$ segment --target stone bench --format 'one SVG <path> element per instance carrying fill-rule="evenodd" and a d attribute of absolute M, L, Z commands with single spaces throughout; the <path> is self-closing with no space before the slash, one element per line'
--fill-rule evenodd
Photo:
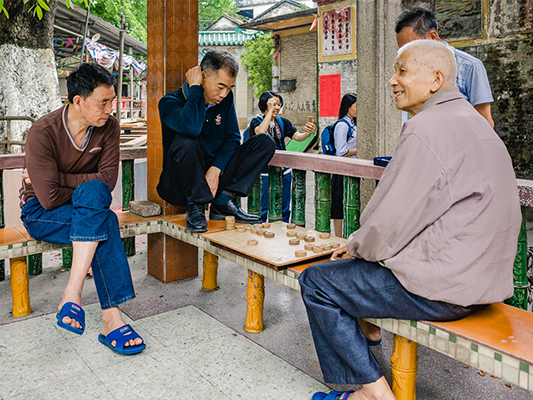
<path fill-rule="evenodd" d="M 391 356 L 392 388 L 397 400 L 415 399 L 417 367 L 417 347 L 421 345 L 442 353 L 489 374 L 503 379 L 526 390 L 533 391 L 533 313 L 504 304 L 497 303 L 475 311 L 464 319 L 448 322 L 434 322 L 368 318 L 367 321 L 380 327 L 384 330 L 394 334 L 394 350 Z M 289 269 L 290 280 L 297 280 L 299 275 L 307 266 L 301 266 Z"/>
<path fill-rule="evenodd" d="M 397 399 L 414 399 L 417 368 L 417 344 L 425 346 L 533 392 L 533 313 L 503 304 L 493 304 L 459 321 L 447 322 L 433 322 L 386 319 L 366 319 L 370 322 L 394 334 L 394 350 L 391 357 L 393 382 L 392 387 Z M 217 275 L 218 257 L 224 258 L 248 269 L 247 308 L 245 327 L 248 332 L 259 332 L 263 330 L 264 277 L 268 278 L 299 291 L 298 277 L 303 270 L 316 261 L 277 271 L 230 249 L 212 243 L 201 234 L 185 231 L 185 214 L 143 218 L 127 212 L 117 212 L 122 238 L 141 234 L 162 233 L 204 250 L 202 287 L 208 291 L 217 290 Z M 31 239 L 23 227 L 0 229 L 0 258 L 16 258 L 63 247 Z M 225 230 L 225 221 L 208 221 L 208 233 Z"/>

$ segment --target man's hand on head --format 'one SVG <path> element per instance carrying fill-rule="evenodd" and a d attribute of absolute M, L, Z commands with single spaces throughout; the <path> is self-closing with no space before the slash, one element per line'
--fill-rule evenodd
<path fill-rule="evenodd" d="M 22 172 L 22 177 L 26 185 L 31 185 L 31 180 L 30 180 L 28 172 L 26 168 L 24 168 Z"/>
<path fill-rule="evenodd" d="M 215 198 L 218 187 L 219 181 L 219 177 L 222 171 L 218 168 L 213 166 L 208 169 L 208 170 L 205 175 L 206 180 L 210 188 L 210 189 L 213 196 Z"/>
<path fill-rule="evenodd" d="M 188 70 L 185 75 L 186 81 L 188 82 L 189 86 L 189 87 L 197 85 L 202 86 L 203 81 L 203 77 L 202 70 L 200 66 L 196 66 Z"/>

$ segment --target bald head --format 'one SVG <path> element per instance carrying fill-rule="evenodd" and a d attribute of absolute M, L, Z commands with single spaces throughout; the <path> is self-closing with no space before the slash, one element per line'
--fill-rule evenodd
<path fill-rule="evenodd" d="M 444 43 L 433 40 L 416 40 L 405 45 L 399 50 L 394 67 L 396 72 L 389 82 L 394 94 L 397 108 L 415 115 L 420 111 L 424 103 L 434 94 L 440 90 L 455 85 L 456 73 L 456 63 L 453 51 Z"/>
<path fill-rule="evenodd" d="M 428 73 L 432 73 L 436 71 L 441 71 L 444 76 L 444 87 L 455 85 L 457 73 L 457 67 L 454 53 L 452 49 L 443 42 L 425 39 L 423 40 L 415 40 L 406 44 L 399 49 L 397 55 L 397 60 L 401 59 L 404 53 L 409 56 L 409 62 L 413 64 L 419 69 Z"/>

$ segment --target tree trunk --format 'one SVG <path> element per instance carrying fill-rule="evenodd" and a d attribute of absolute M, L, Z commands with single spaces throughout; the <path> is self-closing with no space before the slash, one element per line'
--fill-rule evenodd
<path fill-rule="evenodd" d="M 37 119 L 61 106 L 59 94 L 59 87 L 53 51 L 53 26 L 58 2 L 54 1 L 49 2 L 50 11 L 45 11 L 42 20 L 27 9 L 35 2 L 31 1 L 25 6 L 21 0 L 5 0 L 4 5 L 10 16 L 8 20 L 4 14 L 0 14 L 0 69 L 1 73 L 0 86 L 0 116 L 25 116 Z M 11 140 L 24 140 L 31 123 L 27 122 L 12 122 L 11 127 Z M 6 123 L 0 120 L 0 138 L 6 140 Z M 0 152 L 6 152 L 1 146 Z"/>

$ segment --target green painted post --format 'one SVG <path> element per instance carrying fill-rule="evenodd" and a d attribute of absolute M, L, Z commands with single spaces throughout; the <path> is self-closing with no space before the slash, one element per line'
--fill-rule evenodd
<path fill-rule="evenodd" d="M 123 211 L 127 211 L 129 208 L 129 202 L 134 200 L 135 187 L 134 178 L 134 160 L 122 160 L 122 196 L 123 194 L 122 209 Z M 135 243 L 135 237 L 130 237 L 122 239 L 122 240 L 125 251 L 128 257 L 132 256 L 136 254 Z"/>
<path fill-rule="evenodd" d="M 282 169 L 278 167 L 269 166 L 268 169 L 269 181 L 268 188 L 269 202 L 268 221 L 271 222 L 282 221 Z"/>
<path fill-rule="evenodd" d="M 315 172 L 315 230 L 321 232 L 331 232 L 331 176 L 330 174 Z"/>
<path fill-rule="evenodd" d="M 343 207 L 344 205 L 343 237 L 348 238 L 350 234 L 359 229 L 360 225 L 359 218 L 360 220 L 360 178 L 344 176 L 343 178 L 344 186 Z"/>
<path fill-rule="evenodd" d="M 248 195 L 247 204 L 247 210 L 249 214 L 260 216 L 261 212 L 261 176 L 255 182 L 252 187 Z"/>
<path fill-rule="evenodd" d="M 62 251 L 62 264 L 63 268 L 68 269 L 70 269 L 72 265 L 72 257 L 73 251 L 72 247 L 67 247 L 69 248 L 63 248 Z"/>
<path fill-rule="evenodd" d="M 0 229 L 1 229 L 5 228 L 4 211 L 4 203 L 3 182 L 3 170 L 0 170 Z M 0 261 L 0 281 L 4 281 L 5 279 L 5 260 L 3 259 L 1 260 Z"/>
<path fill-rule="evenodd" d="M 134 200 L 135 187 L 134 180 L 134 160 L 122 160 L 122 196 L 123 194 L 122 203 L 122 210 L 126 212 L 129 208 L 129 202 Z"/>
<path fill-rule="evenodd" d="M 125 252 L 127 256 L 128 257 L 133 256 L 136 254 L 135 241 L 135 237 L 128 237 L 122 239 L 123 244 Z"/>
<path fill-rule="evenodd" d="M 528 297 L 527 265 L 527 243 L 526 220 L 525 216 L 526 208 L 522 206 L 522 223 L 518 239 L 517 252 L 513 267 L 513 272 L 514 294 L 510 299 L 505 300 L 505 303 L 521 309 L 527 309 Z"/>
<path fill-rule="evenodd" d="M 292 186 L 292 207 L 291 222 L 296 224 L 296 225 L 305 227 L 305 212 L 306 190 L 306 170 L 293 170 L 292 173 L 293 177 Z"/>
<path fill-rule="evenodd" d="M 37 254 L 29 255 L 27 260 L 28 262 L 28 271 L 29 275 L 40 275 L 42 272 L 42 253 Z"/>

